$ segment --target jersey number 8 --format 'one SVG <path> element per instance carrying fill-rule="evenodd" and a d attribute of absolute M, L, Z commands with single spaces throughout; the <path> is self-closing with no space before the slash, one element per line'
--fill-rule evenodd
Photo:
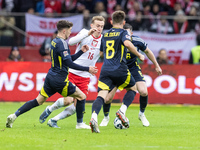
<path fill-rule="evenodd" d="M 106 48 L 107 46 L 106 51 L 106 59 L 110 59 L 114 57 L 115 49 L 113 48 L 114 44 L 115 41 L 113 40 L 108 40 L 110 41 L 106 41 Z"/>

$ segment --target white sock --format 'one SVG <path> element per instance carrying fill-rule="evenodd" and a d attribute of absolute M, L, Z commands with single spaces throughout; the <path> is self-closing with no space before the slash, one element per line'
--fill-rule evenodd
<path fill-rule="evenodd" d="M 66 118 L 76 113 L 76 107 L 74 106 L 74 102 L 73 104 L 65 108 L 66 109 L 53 118 L 51 119 L 58 121 L 58 120 Z"/>
<path fill-rule="evenodd" d="M 143 112 L 139 111 L 139 114 L 140 116 L 144 114 Z"/>
<path fill-rule="evenodd" d="M 127 108 L 127 106 L 123 104 L 122 104 L 120 108 L 120 111 L 124 113 L 124 115 L 125 115 Z"/>
<path fill-rule="evenodd" d="M 92 113 L 92 117 L 90 118 L 92 118 L 97 122 L 98 122 L 97 118 L 97 114 L 96 113 Z"/>
<path fill-rule="evenodd" d="M 109 116 L 104 116 L 105 119 L 109 119 Z"/>
<path fill-rule="evenodd" d="M 49 107 L 49 111 L 52 112 L 55 110 L 60 109 L 58 108 L 64 107 L 64 98 L 63 97 L 58 99 L 57 100 L 57 101 Z"/>

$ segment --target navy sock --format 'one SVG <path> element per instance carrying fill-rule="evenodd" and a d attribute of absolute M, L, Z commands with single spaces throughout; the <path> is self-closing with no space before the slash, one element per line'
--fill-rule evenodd
<path fill-rule="evenodd" d="M 104 116 L 108 116 L 109 114 L 110 109 L 111 105 L 111 103 L 107 104 L 104 103 L 103 107 L 104 115 Z"/>
<path fill-rule="evenodd" d="M 84 99 L 85 100 L 80 100 L 82 101 L 77 100 L 76 109 L 77 123 L 82 123 L 83 121 L 83 115 L 85 112 L 85 104 L 86 100 Z"/>
<path fill-rule="evenodd" d="M 136 94 L 136 92 L 131 90 L 127 91 L 127 92 L 124 97 L 123 100 L 123 104 L 127 106 L 127 109 L 131 103 L 132 103 Z"/>
<path fill-rule="evenodd" d="M 99 114 L 100 111 L 102 106 L 104 103 L 104 99 L 101 97 L 99 95 L 93 103 L 92 108 L 92 114 L 94 112 L 98 114 Z"/>
<path fill-rule="evenodd" d="M 32 100 L 31 100 L 27 102 L 16 111 L 15 114 L 17 117 L 22 114 L 37 106 L 39 106 L 39 105 L 36 99 Z"/>
<path fill-rule="evenodd" d="M 148 95 L 146 96 L 140 96 L 140 111 L 143 112 L 144 112 L 148 102 Z"/>

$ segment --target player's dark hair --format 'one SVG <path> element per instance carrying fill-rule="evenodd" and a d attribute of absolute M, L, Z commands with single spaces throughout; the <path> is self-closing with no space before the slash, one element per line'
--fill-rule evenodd
<path fill-rule="evenodd" d="M 60 31 L 64 29 L 65 28 L 69 28 L 73 26 L 73 23 L 66 20 L 60 20 L 59 22 L 58 20 L 57 26 L 57 30 Z"/>
<path fill-rule="evenodd" d="M 132 32 L 132 26 L 130 24 L 126 23 L 123 27 L 125 29 L 130 29 Z"/>
<path fill-rule="evenodd" d="M 125 12 L 120 10 L 121 11 L 116 11 L 112 14 L 112 18 L 113 24 L 122 24 L 125 19 L 126 15 L 125 16 Z"/>

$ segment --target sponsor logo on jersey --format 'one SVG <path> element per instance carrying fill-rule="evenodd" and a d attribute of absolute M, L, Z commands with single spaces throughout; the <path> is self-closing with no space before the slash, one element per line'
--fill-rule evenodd
<path fill-rule="evenodd" d="M 64 58 L 65 57 L 68 55 L 68 51 L 63 51 Z"/>

